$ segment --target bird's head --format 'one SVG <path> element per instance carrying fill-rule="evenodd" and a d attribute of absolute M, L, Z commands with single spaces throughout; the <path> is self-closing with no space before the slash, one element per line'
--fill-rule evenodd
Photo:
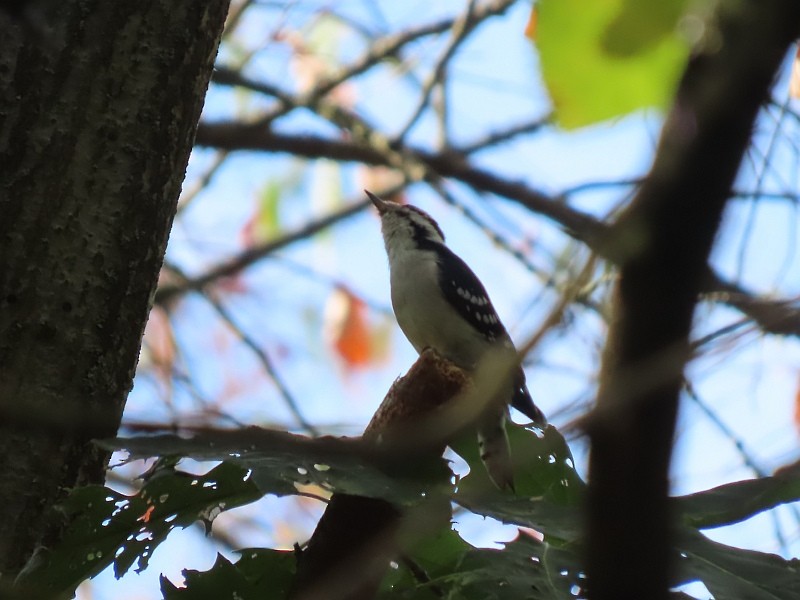
<path fill-rule="evenodd" d="M 406 205 L 384 200 L 366 190 L 367 195 L 375 206 L 381 218 L 382 232 L 387 251 L 390 255 L 400 249 L 411 248 L 422 250 L 429 249 L 432 245 L 444 244 L 445 240 L 444 234 L 434 219 L 422 210 L 410 205 Z"/>

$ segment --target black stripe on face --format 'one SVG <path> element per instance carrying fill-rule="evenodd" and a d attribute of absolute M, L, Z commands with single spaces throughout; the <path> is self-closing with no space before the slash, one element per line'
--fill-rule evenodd
<path fill-rule="evenodd" d="M 412 236 L 417 247 L 423 250 L 433 250 L 443 245 L 437 240 L 432 238 L 430 230 L 415 221 L 409 221 L 412 231 Z"/>
<path fill-rule="evenodd" d="M 421 216 L 438 234 L 441 239 L 436 241 L 444 242 L 445 238 L 444 234 L 438 225 L 427 213 L 420 209 L 414 206 L 410 205 L 406 205 L 404 208 Z M 412 224 L 416 227 L 422 228 L 422 226 L 418 224 L 413 220 L 411 220 Z M 415 234 L 416 237 L 416 231 Z"/>

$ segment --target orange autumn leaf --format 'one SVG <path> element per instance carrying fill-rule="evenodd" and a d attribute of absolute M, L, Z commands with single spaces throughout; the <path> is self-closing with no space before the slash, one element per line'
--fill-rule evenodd
<path fill-rule="evenodd" d="M 532 41 L 536 42 L 536 34 L 538 15 L 536 5 L 531 10 L 530 15 L 525 28 L 524 33 L 526 37 Z"/>
<path fill-rule="evenodd" d="M 144 514 L 137 519 L 137 521 L 142 521 L 140 522 L 148 523 L 155 509 L 155 506 L 151 504 L 152 505 L 149 505 Z"/>
<path fill-rule="evenodd" d="M 333 293 L 328 303 L 325 319 L 326 336 L 332 347 L 348 368 L 359 368 L 372 362 L 373 350 L 367 315 L 367 308 L 364 302 L 349 291 L 338 287 Z"/>

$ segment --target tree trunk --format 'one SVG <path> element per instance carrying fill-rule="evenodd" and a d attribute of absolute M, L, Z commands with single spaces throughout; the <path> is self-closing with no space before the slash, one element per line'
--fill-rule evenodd
<path fill-rule="evenodd" d="M 708 275 L 707 261 L 732 186 L 751 137 L 755 119 L 789 47 L 800 32 L 800 4 L 793 0 L 751 0 L 744 2 L 720 2 L 705 29 L 715 35 L 715 43 L 700 43 L 691 57 L 662 130 L 654 165 L 633 200 L 611 228 L 606 249 L 620 266 L 600 380 L 597 407 L 587 423 L 591 439 L 587 517 L 586 567 L 590 600 L 668 600 L 673 571 L 673 504 L 669 497 L 669 472 L 675 423 L 685 364 L 690 359 L 690 335 L 695 303 Z"/>
<path fill-rule="evenodd" d="M 229 1 L 148 0 L 144 2 L 87 0 L 29 1 L 12 13 L 0 12 L 0 26 L 4 38 L 0 48 L 0 482 L 0 572 L 5 582 L 22 568 L 35 550 L 56 543 L 64 526 L 52 508 L 71 487 L 103 482 L 108 455 L 91 444 L 90 439 L 115 435 L 132 381 L 142 335 Z"/>

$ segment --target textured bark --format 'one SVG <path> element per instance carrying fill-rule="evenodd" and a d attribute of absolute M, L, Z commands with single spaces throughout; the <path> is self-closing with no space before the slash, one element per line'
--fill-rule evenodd
<path fill-rule="evenodd" d="M 57 542 L 63 525 L 52 508 L 71 487 L 103 481 L 107 455 L 90 444 L 90 438 L 114 436 L 131 385 L 141 338 L 229 1 L 166 0 L 107 2 L 95 0 L 27 2 L 19 15 L 0 12 L 0 26 L 4 38 L 0 48 L 0 482 L 0 570 L 4 578 L 20 570 L 35 550 Z"/>
<path fill-rule="evenodd" d="M 449 522 L 451 515 L 449 500 L 445 498 L 432 498 L 414 514 L 409 514 L 385 500 L 344 494 L 334 494 L 305 549 L 298 553 L 297 569 L 289 597 L 295 600 L 369 600 L 375 596 L 391 559 L 400 553 L 402 532 L 417 528 L 424 520 L 429 528 L 440 527 Z M 431 351 L 424 351 L 406 375 L 394 383 L 365 430 L 363 440 L 379 443 L 382 452 L 390 452 L 401 459 L 394 465 L 384 465 L 391 471 L 407 472 L 423 461 L 441 457 L 447 443 L 440 432 L 447 429 L 435 426 L 436 412 L 470 388 L 470 381 L 466 373 Z"/>
<path fill-rule="evenodd" d="M 662 132 L 655 163 L 632 204 L 611 229 L 607 251 L 621 265 L 612 320 L 601 373 L 598 406 L 588 422 L 591 444 L 588 498 L 587 568 L 589 597 L 593 600 L 668 599 L 672 552 L 668 476 L 675 421 L 684 365 L 689 356 L 689 335 L 695 302 L 706 275 L 706 262 L 737 170 L 750 138 L 755 117 L 786 51 L 800 32 L 800 4 L 794 0 L 739 0 L 718 3 L 716 18 L 707 24 L 708 40 L 691 59 Z"/>

